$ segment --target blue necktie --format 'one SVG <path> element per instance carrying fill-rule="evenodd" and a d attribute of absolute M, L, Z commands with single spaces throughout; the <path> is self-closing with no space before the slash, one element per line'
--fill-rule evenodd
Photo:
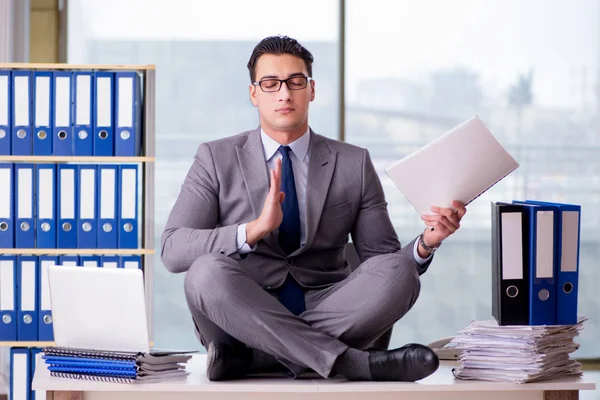
<path fill-rule="evenodd" d="M 282 248 L 288 255 L 300 247 L 300 225 L 299 208 L 291 160 L 289 154 L 290 148 L 287 146 L 280 146 L 279 150 L 283 157 L 282 161 L 281 190 L 286 194 L 282 205 L 283 219 L 279 229 L 279 242 Z M 279 301 L 294 314 L 298 315 L 305 310 L 304 292 L 300 286 L 288 272 L 286 280 L 280 289 L 279 294 Z"/>

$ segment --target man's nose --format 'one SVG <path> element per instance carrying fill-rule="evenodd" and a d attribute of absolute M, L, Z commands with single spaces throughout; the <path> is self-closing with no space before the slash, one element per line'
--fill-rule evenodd
<path fill-rule="evenodd" d="M 292 96 L 291 91 L 287 85 L 287 82 L 283 82 L 280 89 L 278 93 L 279 100 L 282 101 L 286 101 L 290 100 Z"/>

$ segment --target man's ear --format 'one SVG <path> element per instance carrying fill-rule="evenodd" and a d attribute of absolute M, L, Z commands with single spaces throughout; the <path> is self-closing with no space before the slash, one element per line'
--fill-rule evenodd
<path fill-rule="evenodd" d="M 310 100 L 311 102 L 314 101 L 315 97 L 315 81 L 313 80 L 310 81 L 311 91 L 311 96 Z"/>
<path fill-rule="evenodd" d="M 253 106 L 256 107 L 257 105 L 256 96 L 256 86 L 255 86 L 251 84 L 249 86 L 249 92 L 250 100 Z"/>

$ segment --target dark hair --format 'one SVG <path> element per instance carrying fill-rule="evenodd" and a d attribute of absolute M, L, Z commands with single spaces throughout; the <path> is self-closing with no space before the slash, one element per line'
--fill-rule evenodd
<path fill-rule="evenodd" d="M 249 70 L 251 82 L 254 82 L 256 78 L 256 65 L 259 58 L 264 54 L 273 54 L 277 55 L 284 54 L 290 54 L 302 58 L 306 66 L 309 77 L 312 77 L 312 68 L 313 58 L 312 54 L 295 39 L 289 37 L 287 36 L 279 35 L 267 37 L 260 41 L 254 48 L 247 66 Z"/>

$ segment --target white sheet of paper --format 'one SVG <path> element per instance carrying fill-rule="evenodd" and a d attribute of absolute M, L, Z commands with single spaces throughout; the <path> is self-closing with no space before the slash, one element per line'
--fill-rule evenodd
<path fill-rule="evenodd" d="M 430 207 L 435 206 L 454 208 L 451 201 L 456 200 L 468 204 L 513 171 L 519 167 L 518 163 L 502 146 L 478 117 L 474 116 L 459 125 L 415 152 L 389 166 L 385 170 L 391 179 L 420 215 L 431 214 Z"/>

